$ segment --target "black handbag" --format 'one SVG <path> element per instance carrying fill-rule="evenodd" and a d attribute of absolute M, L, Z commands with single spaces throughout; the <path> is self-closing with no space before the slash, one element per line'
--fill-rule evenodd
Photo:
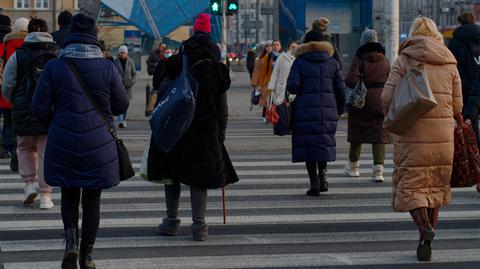
<path fill-rule="evenodd" d="M 79 73 L 77 68 L 74 63 L 67 59 L 63 58 L 64 62 L 68 65 L 80 84 L 85 94 L 95 108 L 97 113 L 107 127 L 110 133 L 113 137 L 115 141 L 117 149 L 118 158 L 119 166 L 119 172 L 120 180 L 123 181 L 134 176 L 135 174 L 129 156 L 128 151 L 120 138 L 117 137 L 115 130 L 111 124 L 102 112 L 98 104 L 89 91 L 86 83 Z"/>
<path fill-rule="evenodd" d="M 284 136 L 288 134 L 291 134 L 292 126 L 291 127 L 292 123 L 291 124 L 292 119 L 291 104 L 289 100 L 289 96 L 287 91 L 286 93 L 284 102 L 281 104 L 276 106 L 276 111 L 279 116 L 279 119 L 277 123 L 273 126 L 274 134 L 280 136 Z"/>

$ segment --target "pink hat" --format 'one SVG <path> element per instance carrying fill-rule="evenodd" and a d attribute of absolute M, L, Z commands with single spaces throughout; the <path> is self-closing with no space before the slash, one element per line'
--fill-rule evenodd
<path fill-rule="evenodd" d="M 211 32 L 211 28 L 210 15 L 205 13 L 203 13 L 199 15 L 198 16 L 194 23 L 193 30 L 194 32 L 201 31 L 206 33 L 210 33 Z"/>

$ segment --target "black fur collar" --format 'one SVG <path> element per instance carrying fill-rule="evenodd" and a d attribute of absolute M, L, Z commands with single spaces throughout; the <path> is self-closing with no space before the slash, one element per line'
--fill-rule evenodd
<path fill-rule="evenodd" d="M 379 43 L 374 42 L 370 42 L 362 46 L 357 50 L 356 55 L 358 57 L 366 53 L 371 52 L 379 52 L 383 54 L 385 54 L 385 48 Z"/>

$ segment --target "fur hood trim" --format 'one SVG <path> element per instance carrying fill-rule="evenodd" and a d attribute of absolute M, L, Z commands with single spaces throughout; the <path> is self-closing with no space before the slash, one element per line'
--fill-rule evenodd
<path fill-rule="evenodd" d="M 295 51 L 295 57 L 297 58 L 302 55 L 306 53 L 313 52 L 325 52 L 329 54 L 329 56 L 333 56 L 334 52 L 334 48 L 330 42 L 323 41 L 317 42 L 319 41 L 315 41 L 313 42 L 309 42 L 298 47 Z"/>
<path fill-rule="evenodd" d="M 22 39 L 23 41 L 27 35 L 27 33 L 25 32 L 12 32 L 4 36 L 4 42 L 6 42 L 12 40 Z"/>

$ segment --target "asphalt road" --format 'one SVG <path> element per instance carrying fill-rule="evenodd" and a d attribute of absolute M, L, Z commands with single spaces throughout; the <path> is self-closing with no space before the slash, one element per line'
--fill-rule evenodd
<path fill-rule="evenodd" d="M 341 121 L 337 135 L 338 151 L 337 161 L 329 164 L 329 191 L 318 198 L 307 197 L 308 179 L 304 164 L 292 164 L 290 154 L 290 137 L 273 136 L 271 127 L 260 122 L 258 109 L 249 112 L 249 86 L 244 74 L 236 74 L 237 79 L 229 93 L 230 119 L 226 144 L 241 181 L 227 188 L 227 224 L 222 224 L 221 190 L 209 190 L 207 221 L 209 225 L 209 239 L 204 242 L 191 241 L 190 229 L 191 219 L 189 193 L 184 187 L 180 204 L 181 232 L 179 237 L 161 237 L 156 230 L 165 212 L 163 186 L 144 181 L 137 176 L 102 194 L 102 218 L 94 255 L 98 268 L 293 268 L 378 269 L 382 268 L 403 269 L 471 269 L 480 268 L 480 195 L 471 188 L 453 190 L 452 204 L 442 210 L 434 246 L 433 261 L 429 263 L 417 262 L 415 256 L 418 233 L 408 214 L 393 213 L 390 206 L 392 162 L 391 146 L 387 153 L 385 169 L 385 183 L 373 183 L 369 181 L 373 156 L 366 146 L 361 161 L 361 178 L 350 178 L 343 176 L 343 167 L 348 158 L 348 145 L 346 141 L 346 122 Z M 59 190 L 55 189 L 53 197 L 56 205 L 52 210 L 40 210 L 37 203 L 32 207 L 22 207 L 23 184 L 18 175 L 8 171 L 8 160 L 0 160 L 0 268 L 59 268 L 63 252 L 63 241 Z M 131 153 L 135 169 L 139 169 L 144 147 L 149 138 L 148 123 L 138 118 L 128 122 L 128 128 L 119 131 Z"/>

